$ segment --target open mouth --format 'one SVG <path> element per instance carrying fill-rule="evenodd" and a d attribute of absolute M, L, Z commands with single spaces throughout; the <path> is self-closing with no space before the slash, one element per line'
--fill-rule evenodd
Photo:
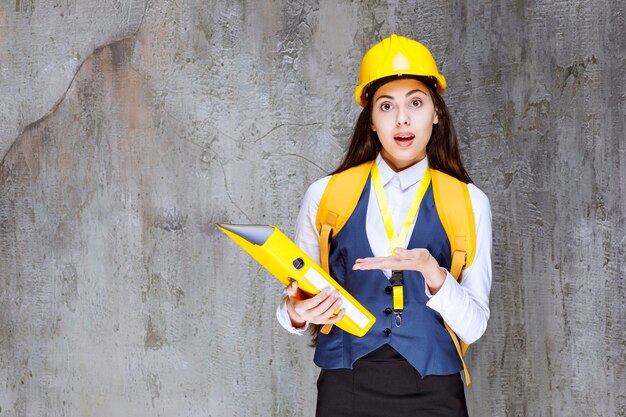
<path fill-rule="evenodd" d="M 406 132 L 402 132 L 395 135 L 394 134 L 394 139 L 399 145 L 406 146 L 410 145 L 415 137 L 416 136 L 411 133 Z"/>

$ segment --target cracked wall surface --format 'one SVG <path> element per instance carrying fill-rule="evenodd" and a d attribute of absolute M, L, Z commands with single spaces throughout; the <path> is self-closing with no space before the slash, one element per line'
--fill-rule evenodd
<path fill-rule="evenodd" d="M 491 199 L 494 224 L 494 277 L 489 328 L 468 354 L 473 384 L 466 392 L 471 416 L 626 416 L 626 282 L 626 142 L 623 134 L 626 117 L 626 13 L 620 1 L 533 2 L 320 1 L 52 1 L 21 0 L 0 4 L 0 370 L 0 416 L 313 416 L 316 371 L 306 340 L 283 331 L 273 317 L 281 286 L 214 227 L 215 222 L 273 223 L 291 235 L 301 199 L 309 183 L 333 169 L 345 148 L 359 109 L 352 98 L 360 57 L 373 42 L 394 32 L 421 40 L 431 49 L 449 83 L 444 97 L 452 111 L 469 174 Z"/>
<path fill-rule="evenodd" d="M 51 112 L 60 101 L 81 64 L 95 49 L 117 37 L 123 37 L 137 32 L 141 25 L 147 4 L 146 0 L 64 1 L 8 0 L 0 3 L 0 109 L 0 159 L 4 156 L 18 135 L 29 125 Z"/>

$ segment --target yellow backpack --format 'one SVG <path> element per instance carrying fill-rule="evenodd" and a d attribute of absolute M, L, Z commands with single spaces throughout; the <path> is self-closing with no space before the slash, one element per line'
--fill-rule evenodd
<path fill-rule="evenodd" d="M 472 264 L 474 258 L 476 237 L 473 212 L 467 184 L 449 175 L 430 168 L 435 203 L 439 217 L 450 243 L 452 260 L 450 271 L 451 275 L 460 283 L 462 279 L 462 269 Z M 354 210 L 370 173 L 372 165 L 375 161 L 369 161 L 336 174 L 332 175 L 320 201 L 317 213 L 316 226 L 320 236 L 320 258 L 322 268 L 329 274 L 328 262 L 331 238 L 338 233 L 350 217 Z M 470 385 L 470 376 L 464 360 L 464 356 L 469 346 L 459 339 L 444 320 L 444 325 L 450 334 L 463 364 L 466 383 Z M 327 335 L 333 325 L 324 325 L 320 331 Z"/>

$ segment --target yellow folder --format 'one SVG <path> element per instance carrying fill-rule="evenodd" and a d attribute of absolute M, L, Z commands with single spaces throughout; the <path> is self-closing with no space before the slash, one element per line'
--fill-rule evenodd
<path fill-rule="evenodd" d="M 267 225 L 252 225 L 218 224 L 217 226 L 228 236 L 238 244 L 256 260 L 285 285 L 289 285 L 292 280 L 296 280 L 300 289 L 310 295 L 315 295 L 326 288 L 331 287 L 338 291 L 342 300 L 342 307 L 345 311 L 345 316 L 335 325 L 345 331 L 357 336 L 364 336 L 375 322 L 376 318 L 320 267 L 313 261 L 292 241 L 275 226 Z"/>

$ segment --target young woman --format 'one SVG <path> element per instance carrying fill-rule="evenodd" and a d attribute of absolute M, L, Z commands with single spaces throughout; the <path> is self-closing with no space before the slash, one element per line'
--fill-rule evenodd
<path fill-rule="evenodd" d="M 360 82 L 355 91 L 356 100 L 362 107 L 347 154 L 334 174 L 375 159 L 357 205 L 343 229 L 331 238 L 329 262 L 331 275 L 378 319 L 365 337 L 355 337 L 336 327 L 316 338 L 315 363 L 322 368 L 318 381 L 317 416 L 329 417 L 352 416 L 362 417 L 413 416 L 467 416 L 463 384 L 460 375 L 464 365 L 443 322 L 465 343 L 473 343 L 484 333 L 489 315 L 489 295 L 491 282 L 491 214 L 488 199 L 471 181 L 462 164 L 452 120 L 442 96 L 446 80 L 439 72 L 430 52 L 416 41 L 393 35 L 370 49 L 361 63 Z M 449 272 L 451 265 L 450 245 L 435 205 L 431 175 L 432 170 L 440 171 L 467 185 L 476 235 L 473 262 L 463 270 L 460 284 Z M 333 315 L 342 305 L 337 294 L 326 291 L 307 299 L 295 282 L 286 288 L 277 316 L 282 325 L 291 332 L 301 334 L 313 325 L 333 324 L 343 318 L 343 312 Z M 295 241 L 313 260 L 320 261 L 320 236 L 316 226 L 317 210 L 329 180 L 330 175 L 313 183 L 308 189 L 297 221 Z M 403 309 L 397 309 L 394 300 L 397 270 L 402 272 Z"/>

